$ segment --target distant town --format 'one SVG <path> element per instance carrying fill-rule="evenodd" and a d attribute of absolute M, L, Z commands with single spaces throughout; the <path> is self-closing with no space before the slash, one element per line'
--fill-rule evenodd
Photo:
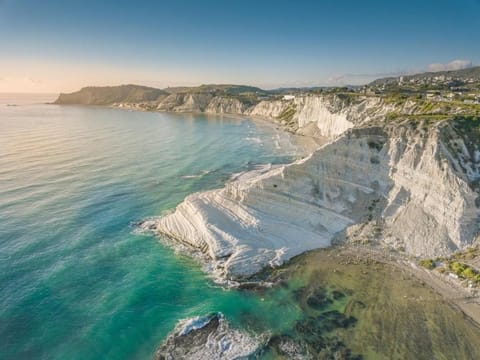
<path fill-rule="evenodd" d="M 480 104 L 480 66 L 468 69 L 436 73 L 426 73 L 415 75 L 410 75 L 380 79 L 360 88 L 359 91 L 367 95 L 386 95 L 394 93 L 401 94 L 423 98 L 433 101 L 446 102 L 462 102 L 465 104 Z"/>

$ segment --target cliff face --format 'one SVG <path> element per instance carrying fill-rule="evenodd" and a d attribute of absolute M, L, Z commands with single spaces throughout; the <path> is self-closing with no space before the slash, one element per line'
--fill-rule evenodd
<path fill-rule="evenodd" d="M 195 94 L 177 93 L 175 94 L 171 94 L 156 105 L 156 109 L 160 111 L 190 112 L 203 112 L 207 107 L 213 96 L 209 94 Z"/>
<path fill-rule="evenodd" d="M 440 124 L 434 128 L 413 130 L 407 126 L 390 129 L 389 142 L 389 176 L 392 182 L 381 217 L 383 228 L 380 239 L 386 243 L 398 248 L 403 248 L 409 254 L 432 257 L 449 254 L 472 244 L 478 233 L 479 227 L 478 193 L 472 189 L 470 180 L 461 172 L 455 170 L 456 154 L 449 151 L 443 139 L 446 136 L 455 141 L 463 142 L 462 136 L 448 128 L 447 124 Z"/>
<path fill-rule="evenodd" d="M 258 171 L 242 175 L 221 189 L 190 195 L 173 213 L 153 222 L 147 222 L 143 225 L 200 251 L 211 261 L 210 271 L 220 278 L 237 278 L 254 274 L 266 266 L 275 266 L 307 250 L 328 246 L 334 241 L 353 241 L 383 243 L 416 256 L 435 256 L 447 254 L 472 244 L 478 236 L 479 213 L 479 198 L 475 183 L 479 181 L 480 155 L 476 143 L 457 127 L 455 121 L 430 123 L 408 121 L 388 123 L 384 119 L 388 112 L 400 109 L 384 104 L 379 98 L 359 98 L 352 101 L 333 96 L 299 98 L 289 101 L 262 102 L 246 112 L 251 115 L 269 117 L 299 133 L 306 133 L 328 137 L 330 141 L 305 159 L 264 172 Z M 404 104 L 402 110 L 415 114 L 415 104 Z"/>
<path fill-rule="evenodd" d="M 217 96 L 212 99 L 206 108 L 204 112 L 215 114 L 244 114 L 249 107 L 243 103 L 239 100 L 234 98 L 223 97 Z"/>

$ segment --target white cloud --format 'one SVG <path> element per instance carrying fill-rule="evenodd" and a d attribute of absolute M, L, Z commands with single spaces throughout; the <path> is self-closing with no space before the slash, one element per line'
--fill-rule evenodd
<path fill-rule="evenodd" d="M 469 68 L 473 66 L 472 62 L 469 60 L 462 60 L 458 59 L 445 64 L 436 63 L 428 65 L 428 70 L 434 72 L 442 71 L 457 70 Z"/>

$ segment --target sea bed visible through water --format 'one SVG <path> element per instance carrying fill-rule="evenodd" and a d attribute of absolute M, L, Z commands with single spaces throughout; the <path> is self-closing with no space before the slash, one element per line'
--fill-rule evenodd
<path fill-rule="evenodd" d="M 411 272 L 386 262 L 380 261 L 367 252 L 346 248 L 329 248 L 309 252 L 293 259 L 279 268 L 267 270 L 256 276 L 257 280 L 274 284 L 266 287 L 250 284 L 239 291 L 256 294 L 270 308 L 264 310 L 282 318 L 283 324 L 275 328 L 253 313 L 243 312 L 232 322 L 237 329 L 247 329 L 251 336 L 250 340 L 245 340 L 227 328 L 235 339 L 249 351 L 254 340 L 256 344 L 255 350 L 250 352 L 250 358 L 267 359 L 307 359 L 311 358 L 330 359 L 475 359 L 480 357 L 480 327 L 447 301 L 424 282 L 418 280 Z M 211 329 L 228 320 L 213 318 L 213 325 L 206 322 L 191 328 L 191 332 L 187 334 L 184 327 L 168 340 L 159 351 L 158 358 L 190 358 L 192 353 L 202 359 L 210 350 L 195 343 L 202 340 L 225 337 L 228 345 L 234 347 L 234 342 L 227 337 L 224 324 L 220 332 Z"/>
<path fill-rule="evenodd" d="M 426 286 L 388 265 L 355 258 L 332 249 L 308 253 L 265 275 L 276 286 L 264 288 L 227 289 L 214 283 L 195 260 L 175 251 L 156 238 L 138 233 L 132 223 L 170 211 L 190 193 L 220 187 L 235 173 L 266 164 L 288 162 L 304 154 L 288 135 L 249 120 L 199 115 L 147 113 L 104 108 L 41 105 L 24 100 L 22 107 L 0 106 L 0 248 L 0 354 L 7 359 L 37 358 L 60 359 L 141 359 L 153 357 L 156 349 L 180 321 L 219 312 L 232 327 L 248 334 L 260 344 L 253 356 L 261 358 L 287 358 L 308 353 L 347 358 L 478 358 L 480 330 Z"/>

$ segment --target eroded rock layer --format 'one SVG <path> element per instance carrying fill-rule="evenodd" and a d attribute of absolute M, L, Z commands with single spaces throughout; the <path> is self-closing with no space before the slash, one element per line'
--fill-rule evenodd
<path fill-rule="evenodd" d="M 435 256 L 447 254 L 470 245 L 477 239 L 479 218 L 478 193 L 474 185 L 479 179 L 478 171 L 479 159 L 477 145 L 470 142 L 454 125 L 454 121 L 433 123 L 404 121 L 389 123 L 385 121 L 385 114 L 392 109 L 377 99 L 361 99 L 350 104 L 336 97 L 308 96 L 285 103 L 258 104 L 250 114 L 281 117 L 286 105 L 292 109 L 289 122 L 296 132 L 306 132 L 331 139 L 330 141 L 304 159 L 266 171 L 257 171 L 241 175 L 221 189 L 189 195 L 171 214 L 154 221 L 145 222 L 144 227 L 152 229 L 203 253 L 210 261 L 212 273 L 222 278 L 243 278 L 256 273 L 266 266 L 275 266 L 307 250 L 329 246 L 334 241 L 347 241 L 352 238 L 381 242 L 416 256 Z M 414 111 L 415 106 L 407 103 L 405 111 Z"/>

